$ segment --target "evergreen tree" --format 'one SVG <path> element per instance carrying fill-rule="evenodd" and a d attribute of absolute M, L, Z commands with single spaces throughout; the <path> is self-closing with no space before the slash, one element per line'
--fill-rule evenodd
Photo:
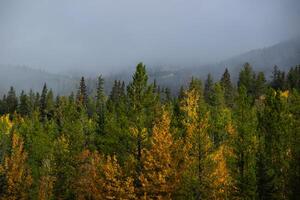
<path fill-rule="evenodd" d="M 236 168 L 236 175 L 238 190 L 238 196 L 244 199 L 255 199 L 257 194 L 256 171 L 256 156 L 258 143 L 256 131 L 257 125 L 256 113 L 254 109 L 251 105 L 251 98 L 247 94 L 247 92 L 244 86 L 239 87 L 239 93 L 236 102 L 237 106 L 234 113 L 235 121 L 237 129 L 237 135 L 236 135 L 234 147 L 236 155 L 236 161 L 234 169 Z"/>
<path fill-rule="evenodd" d="M 22 91 L 20 95 L 20 102 L 19 106 L 18 111 L 22 116 L 26 116 L 29 115 L 30 111 L 29 102 L 28 96 L 26 95 L 24 91 Z"/>
<path fill-rule="evenodd" d="M 12 115 L 17 109 L 18 105 L 18 101 L 15 91 L 13 87 L 10 87 L 10 89 L 7 95 L 6 100 L 6 104 L 8 113 Z"/>
<path fill-rule="evenodd" d="M 80 85 L 78 90 L 76 99 L 78 103 L 84 107 L 85 108 L 87 108 L 88 101 L 87 88 L 86 86 L 84 77 L 82 77 L 80 81 Z"/>
<path fill-rule="evenodd" d="M 45 83 L 43 87 L 42 93 L 41 94 L 39 107 L 41 116 L 41 120 L 44 121 L 46 120 L 47 114 L 47 97 L 48 91 L 46 83 Z"/>
<path fill-rule="evenodd" d="M 293 67 L 291 68 L 288 73 L 287 78 L 287 84 L 289 89 L 293 89 L 294 88 L 298 90 L 299 92 L 300 88 L 300 65 L 299 65 L 295 67 Z"/>
<path fill-rule="evenodd" d="M 209 74 L 208 73 L 207 78 L 205 82 L 204 93 L 204 98 L 206 102 L 206 103 L 211 104 L 212 100 L 213 88 L 214 83 L 213 85 L 213 80 L 211 74 Z"/>
<path fill-rule="evenodd" d="M 231 81 L 230 74 L 227 68 L 226 68 L 224 73 L 223 73 L 222 77 L 220 81 L 220 83 L 224 91 L 224 94 L 225 102 L 228 107 L 232 107 L 233 106 L 234 94 L 234 89 Z"/>
<path fill-rule="evenodd" d="M 137 161 L 136 170 L 138 177 L 142 169 L 142 164 L 141 160 L 143 144 L 143 140 L 146 138 L 153 119 L 150 115 L 154 115 L 153 105 L 154 101 L 153 88 L 147 84 L 148 78 L 145 65 L 143 63 L 139 63 L 136 68 L 136 72 L 133 76 L 133 80 L 128 86 L 127 90 L 129 105 L 129 112 L 132 124 L 132 134 L 136 141 L 136 146 L 135 157 Z M 138 181 L 135 183 L 140 187 L 140 182 Z"/>
<path fill-rule="evenodd" d="M 265 170 L 259 169 L 257 170 L 263 172 L 263 177 L 258 177 L 259 183 L 259 195 L 262 199 L 266 199 L 269 196 L 276 199 L 287 199 L 290 191 L 288 180 L 288 175 L 291 158 L 289 155 L 291 147 L 291 129 L 293 126 L 291 116 L 287 108 L 287 97 L 286 93 L 276 92 L 272 88 L 267 94 L 264 107 L 259 114 L 259 128 L 261 133 L 260 137 L 261 145 L 260 149 L 264 154 L 260 157 L 265 160 L 260 161 Z M 270 189 L 268 191 L 264 191 L 266 187 Z"/>
<path fill-rule="evenodd" d="M 101 75 L 98 78 L 98 82 L 96 98 L 96 106 L 98 129 L 99 135 L 104 134 L 105 120 L 105 103 L 106 103 L 104 91 L 104 80 Z"/>
<path fill-rule="evenodd" d="M 243 86 L 246 90 L 247 91 L 247 95 L 253 96 L 255 92 L 255 73 L 253 71 L 252 67 L 249 63 L 245 63 L 242 70 L 240 71 L 239 76 L 238 83 L 238 87 L 239 87 Z"/>
<path fill-rule="evenodd" d="M 275 64 L 273 71 L 272 79 L 271 84 L 272 87 L 276 90 L 280 89 L 281 90 L 285 89 L 286 87 L 285 77 L 285 73 L 283 71 L 279 70 L 277 66 Z"/>
<path fill-rule="evenodd" d="M 266 80 L 265 76 L 263 72 L 259 72 L 257 75 L 255 82 L 255 98 L 259 98 L 260 97 L 266 93 L 267 86 L 266 84 Z"/>

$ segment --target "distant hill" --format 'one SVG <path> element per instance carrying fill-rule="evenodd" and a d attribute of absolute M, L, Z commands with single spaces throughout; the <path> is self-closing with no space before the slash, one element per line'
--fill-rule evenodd
<path fill-rule="evenodd" d="M 274 66 L 275 65 L 279 66 L 282 70 L 287 70 L 291 67 L 300 64 L 300 35 L 299 37 L 279 43 L 269 47 L 260 49 L 256 49 L 234 57 L 225 60 L 217 64 L 216 64 L 215 68 L 225 66 L 229 68 L 232 74 L 236 76 L 242 66 L 245 62 L 249 62 L 253 66 L 255 70 L 264 72 L 269 76 Z"/>
<path fill-rule="evenodd" d="M 291 67 L 300 64 L 300 35 L 299 37 L 289 40 L 281 42 L 272 46 L 260 49 L 256 49 L 213 64 L 191 67 L 184 66 L 181 68 L 174 68 L 166 66 L 162 67 L 153 67 L 147 68 L 150 82 L 157 81 L 157 83 L 163 87 L 169 87 L 173 93 L 177 92 L 181 85 L 186 85 L 193 76 L 204 80 L 209 72 L 212 74 L 215 80 L 218 80 L 227 66 L 231 74 L 232 78 L 236 81 L 240 70 L 245 62 L 249 62 L 256 71 L 263 71 L 266 75 L 267 78 L 269 78 L 273 69 L 273 65 L 277 65 L 281 70 L 287 70 Z M 51 88 L 58 94 L 68 94 L 72 91 L 75 91 L 78 85 L 79 78 L 71 76 L 71 73 L 64 75 L 55 74 L 40 70 L 32 69 L 27 67 L 9 66 L 0 65 L 0 93 L 1 95 L 8 90 L 10 86 L 14 86 L 19 93 L 22 89 L 28 91 L 32 89 L 40 92 L 45 81 L 50 89 Z M 123 80 L 127 83 L 131 80 L 133 69 L 132 67 L 131 69 L 117 73 L 115 73 L 105 77 L 105 88 L 107 93 L 109 93 L 114 80 Z M 95 77 L 86 80 L 91 89 L 96 87 L 96 80 Z M 85 74 L 84 70 L 81 74 Z"/>
<path fill-rule="evenodd" d="M 76 87 L 76 83 L 74 79 L 70 77 L 66 76 L 49 73 L 41 70 L 34 69 L 27 67 L 14 66 L 0 65 L 0 94 L 2 95 L 7 92 L 10 86 L 13 86 L 18 93 L 22 90 L 29 91 L 31 88 L 35 91 L 41 91 L 44 84 L 47 83 L 48 88 L 52 88 L 56 94 L 67 94 L 71 91 Z"/>
<path fill-rule="evenodd" d="M 220 78 L 226 67 L 228 68 L 231 74 L 233 80 L 236 81 L 240 70 L 243 66 L 244 63 L 249 62 L 253 67 L 255 71 L 260 71 L 264 72 L 267 78 L 270 78 L 273 68 L 276 64 L 282 70 L 288 71 L 290 67 L 300 64 L 300 35 L 299 37 L 276 44 L 272 46 L 260 49 L 256 49 L 233 57 L 214 64 L 205 65 L 194 67 L 188 67 L 174 70 L 170 69 L 161 69 L 157 68 L 151 69 L 149 74 L 151 79 L 156 79 L 158 83 L 162 84 L 164 86 L 172 88 L 176 91 L 180 85 L 185 85 L 190 78 L 194 76 L 203 80 L 205 79 L 208 73 L 212 74 L 215 80 L 217 80 Z"/>

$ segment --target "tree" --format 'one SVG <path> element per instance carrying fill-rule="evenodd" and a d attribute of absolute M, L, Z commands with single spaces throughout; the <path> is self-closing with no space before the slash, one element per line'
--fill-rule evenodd
<path fill-rule="evenodd" d="M 209 125 L 208 121 L 209 117 L 207 112 L 207 114 L 200 113 L 201 108 L 198 102 L 199 102 L 200 94 L 194 89 L 185 93 L 185 98 L 181 102 L 180 108 L 184 116 L 183 121 L 184 131 L 185 129 L 184 140 L 185 142 L 182 148 L 186 157 L 187 167 L 183 180 L 187 184 L 181 186 L 179 193 L 183 193 L 183 198 L 194 198 L 199 199 L 205 198 L 206 193 L 205 188 L 209 187 L 210 183 L 209 180 L 209 176 L 211 173 L 211 160 L 208 155 L 211 151 L 212 146 L 212 142 L 210 137 L 208 133 L 208 129 Z"/>
<path fill-rule="evenodd" d="M 29 199 L 29 190 L 32 183 L 32 179 L 30 174 L 30 170 L 27 165 L 26 160 L 27 162 L 27 154 L 23 148 L 23 142 L 22 138 L 15 133 L 12 133 L 11 138 L 11 152 L 5 156 L 4 161 L 0 166 L 0 175 L 5 177 L 5 183 L 1 186 L 2 192 L 0 199 L 6 200 L 25 199 Z"/>
<path fill-rule="evenodd" d="M 234 148 L 236 157 L 234 168 L 235 174 L 237 181 L 238 196 L 242 197 L 245 199 L 255 199 L 257 193 L 256 170 L 256 156 L 258 148 L 257 125 L 257 120 L 255 108 L 251 106 L 251 98 L 247 94 L 246 88 L 242 85 L 239 89 L 239 93 L 236 102 L 236 107 L 234 111 L 235 125 L 237 133 L 235 140 Z"/>
<path fill-rule="evenodd" d="M 18 105 L 18 101 L 15 91 L 13 87 L 10 87 L 10 89 L 7 95 L 6 100 L 6 104 L 8 113 L 12 115 L 17 109 Z"/>
<path fill-rule="evenodd" d="M 81 77 L 79 89 L 78 90 L 76 99 L 78 103 L 84 107 L 85 108 L 87 108 L 88 101 L 87 88 L 86 86 L 84 77 Z"/>
<path fill-rule="evenodd" d="M 290 90 L 294 88 L 298 90 L 299 92 L 300 88 L 300 65 L 293 67 L 289 70 L 287 77 L 287 83 L 288 87 Z"/>
<path fill-rule="evenodd" d="M 271 84 L 272 87 L 276 90 L 280 89 L 281 90 L 285 89 L 286 87 L 285 77 L 285 73 L 283 71 L 279 70 L 277 66 L 275 64 L 273 71 L 272 79 Z"/>
<path fill-rule="evenodd" d="M 101 134 L 99 135 L 104 134 L 105 118 L 105 103 L 106 103 L 104 91 L 104 81 L 101 75 L 100 77 L 99 75 L 98 79 L 98 83 L 96 99 L 96 106 L 98 129 L 98 133 Z"/>
<path fill-rule="evenodd" d="M 173 194 L 174 194 L 178 185 L 180 178 L 179 166 L 177 166 L 177 155 L 173 153 L 175 153 L 175 149 L 176 147 L 169 129 L 170 127 L 170 118 L 168 113 L 165 110 L 159 120 L 155 124 L 153 130 L 152 136 L 150 142 L 151 147 L 149 149 L 143 148 L 142 158 L 143 168 L 142 172 L 140 176 L 140 180 L 142 185 L 141 191 L 144 198 L 151 199 L 171 199 Z"/>
<path fill-rule="evenodd" d="M 223 73 L 222 77 L 220 81 L 220 85 L 221 85 L 224 91 L 224 94 L 225 102 L 228 107 L 232 107 L 233 105 L 234 95 L 234 91 L 230 76 L 230 74 L 227 68 L 226 68 L 224 73 Z"/>
<path fill-rule="evenodd" d="M 213 87 L 213 80 L 211 74 L 209 74 L 208 73 L 207 78 L 205 82 L 204 93 L 204 98 L 206 102 L 206 103 L 211 104 L 212 99 Z"/>
<path fill-rule="evenodd" d="M 78 175 L 74 181 L 73 186 L 77 199 L 136 199 L 134 192 L 133 178 L 128 177 L 127 178 L 118 163 L 116 157 L 110 157 L 104 158 L 96 152 L 92 153 L 86 149 L 80 154 L 79 159 Z"/>
<path fill-rule="evenodd" d="M 41 115 L 41 120 L 44 121 L 47 119 L 47 95 L 48 91 L 46 83 L 45 83 L 43 87 L 42 93 L 41 94 L 39 107 Z"/>
<path fill-rule="evenodd" d="M 136 68 L 136 72 L 133 76 L 133 81 L 129 84 L 127 89 L 129 105 L 129 111 L 130 117 L 132 124 L 132 134 L 135 139 L 136 143 L 136 150 L 135 157 L 137 161 L 136 172 L 138 177 L 141 171 L 142 167 L 141 159 L 143 140 L 149 134 L 147 129 L 151 129 L 150 128 L 153 118 L 154 113 L 155 97 L 153 93 L 153 88 L 147 84 L 148 78 L 145 65 L 143 63 L 139 63 Z M 137 185 L 140 185 L 139 181 L 137 179 Z"/>
<path fill-rule="evenodd" d="M 29 101 L 28 97 L 22 89 L 22 91 L 20 95 L 20 102 L 19 106 L 18 111 L 21 115 L 21 116 L 25 116 L 29 115 L 30 112 Z"/>
<path fill-rule="evenodd" d="M 242 70 L 240 71 L 239 76 L 238 83 L 238 87 L 239 87 L 243 86 L 246 90 L 247 91 L 247 95 L 249 95 L 253 97 L 255 90 L 254 92 L 255 77 L 255 73 L 253 71 L 252 67 L 249 63 L 245 63 Z"/>
<path fill-rule="evenodd" d="M 271 196 L 272 198 L 287 199 L 290 191 L 288 180 L 288 174 L 290 167 L 291 158 L 290 154 L 291 148 L 291 128 L 293 127 L 291 115 L 288 111 L 287 103 L 288 93 L 277 92 L 272 89 L 270 89 L 267 93 L 263 108 L 259 114 L 260 145 L 260 152 L 263 152 L 261 158 L 265 159 L 260 161 L 265 169 L 258 169 L 259 172 L 264 172 L 262 177 L 258 177 L 259 185 L 258 184 L 259 198 L 265 199 Z M 268 191 L 264 190 L 269 187 Z"/>
<path fill-rule="evenodd" d="M 267 88 L 265 75 L 264 74 L 263 72 L 259 72 L 257 75 L 255 82 L 255 97 L 256 99 L 261 97 L 261 96 L 265 94 Z"/>

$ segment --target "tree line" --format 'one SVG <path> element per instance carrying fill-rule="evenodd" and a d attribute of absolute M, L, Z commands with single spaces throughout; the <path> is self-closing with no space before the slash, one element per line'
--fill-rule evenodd
<path fill-rule="evenodd" d="M 293 67 L 286 74 L 275 66 L 271 80 L 267 81 L 263 72 L 255 72 L 249 63 L 245 63 L 239 74 L 239 78 L 236 84 L 231 81 L 230 74 L 227 68 L 220 79 L 215 82 L 210 74 L 203 84 L 201 80 L 193 76 L 187 87 L 181 87 L 178 95 L 174 96 L 168 88 L 163 89 L 155 82 L 149 83 L 145 65 L 139 62 L 129 85 L 116 79 L 109 95 L 104 92 L 104 79 L 99 75 L 96 92 L 89 93 L 84 77 L 81 78 L 78 91 L 67 96 L 54 96 L 53 91 L 44 85 L 41 93 L 22 91 L 18 97 L 12 86 L 0 102 L 0 199 L 155 199 L 299 199 L 300 195 L 300 75 L 300 66 Z"/>

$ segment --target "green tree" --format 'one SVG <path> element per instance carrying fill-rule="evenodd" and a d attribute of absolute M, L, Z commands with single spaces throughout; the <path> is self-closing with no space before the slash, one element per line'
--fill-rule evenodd
<path fill-rule="evenodd" d="M 18 99 L 16 95 L 15 91 L 13 87 L 10 87 L 10 89 L 7 95 L 6 100 L 6 104 L 8 113 L 12 115 L 17 110 L 18 104 Z"/>
<path fill-rule="evenodd" d="M 85 108 L 87 108 L 88 100 L 87 90 L 87 86 L 86 86 L 84 77 L 82 77 L 80 81 L 80 85 L 78 90 L 76 98 L 77 102 Z"/>
<path fill-rule="evenodd" d="M 224 94 L 225 102 L 228 107 L 232 107 L 233 106 L 234 94 L 234 89 L 231 81 L 230 74 L 227 68 L 226 68 L 224 73 L 223 73 L 222 77 L 220 81 L 220 83 L 224 91 Z"/>
<path fill-rule="evenodd" d="M 209 74 L 208 73 L 207 78 L 205 82 L 204 91 L 204 98 L 206 102 L 206 103 L 211 104 L 212 100 L 213 87 L 214 83 L 213 85 L 213 80 L 211 74 Z"/>
<path fill-rule="evenodd" d="M 240 71 L 239 76 L 238 83 L 238 87 L 239 87 L 243 86 L 246 90 L 247 91 L 247 95 L 253 96 L 255 92 L 255 74 L 253 70 L 251 65 L 249 63 L 245 63 L 242 70 Z"/>
<path fill-rule="evenodd" d="M 258 169 L 258 172 L 264 172 L 258 179 L 259 183 L 258 188 L 259 198 L 264 199 L 271 197 L 277 199 L 287 199 L 290 191 L 288 180 L 288 174 L 290 167 L 291 158 L 290 154 L 291 148 L 291 130 L 293 126 L 291 115 L 288 110 L 287 102 L 288 96 L 284 93 L 270 89 L 267 93 L 263 109 L 259 112 L 259 121 L 260 139 L 261 143 L 260 152 L 264 152 L 261 157 L 265 160 L 260 161 L 265 169 Z"/>
<path fill-rule="evenodd" d="M 41 94 L 39 107 L 41 116 L 41 120 L 44 121 L 46 120 L 47 114 L 47 95 L 48 91 L 46 83 L 45 83 L 43 87 L 42 93 Z"/>
<path fill-rule="evenodd" d="M 101 75 L 98 78 L 98 82 L 96 98 L 96 109 L 97 115 L 98 133 L 101 134 L 99 135 L 104 134 L 105 122 L 106 103 L 106 99 L 104 91 L 104 80 Z"/>
<path fill-rule="evenodd" d="M 234 143 L 234 147 L 236 158 L 234 169 L 236 175 L 238 190 L 238 196 L 244 199 L 255 199 L 257 194 L 256 171 L 256 155 L 258 147 L 257 126 L 257 120 L 255 108 L 251 104 L 251 98 L 247 94 L 246 88 L 242 85 L 239 89 L 239 93 L 236 102 L 236 107 L 234 111 L 235 124 L 237 133 Z"/>
<path fill-rule="evenodd" d="M 131 121 L 132 134 L 136 144 L 135 156 L 137 162 L 136 169 L 137 177 L 141 173 L 142 167 L 141 157 L 143 145 L 143 141 L 148 134 L 154 117 L 153 103 L 155 103 L 155 97 L 153 93 L 153 87 L 148 85 L 147 80 L 148 82 L 148 76 L 146 72 L 146 68 L 143 63 L 139 63 L 136 68 L 133 78 L 132 82 L 129 84 L 127 89 L 129 106 L 129 113 Z M 140 185 L 139 181 L 137 181 L 136 185 Z"/>
<path fill-rule="evenodd" d="M 29 102 L 28 96 L 26 95 L 24 91 L 22 91 L 20 95 L 20 102 L 19 106 L 18 111 L 22 116 L 26 116 L 29 115 L 30 111 Z"/>

